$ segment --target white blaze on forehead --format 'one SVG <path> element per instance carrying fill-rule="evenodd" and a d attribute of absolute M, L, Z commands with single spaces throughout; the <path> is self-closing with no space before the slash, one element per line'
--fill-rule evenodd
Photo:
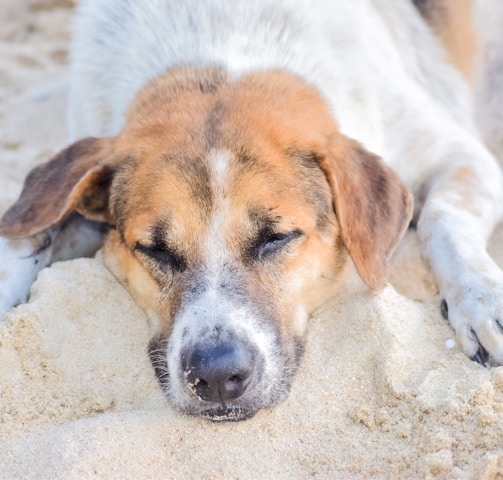
<path fill-rule="evenodd" d="M 213 199 L 210 222 L 206 242 L 206 253 L 207 267 L 210 275 L 214 278 L 220 268 L 230 256 L 226 244 L 226 236 L 230 213 L 230 199 L 228 193 L 228 189 L 230 177 L 230 165 L 232 158 L 232 153 L 224 149 L 222 150 L 213 150 L 208 155 L 208 160 Z"/>
<path fill-rule="evenodd" d="M 213 189 L 224 192 L 228 184 L 230 169 L 230 164 L 232 153 L 224 148 L 220 150 L 212 150 L 208 155 L 208 161 L 210 169 L 211 178 Z"/>

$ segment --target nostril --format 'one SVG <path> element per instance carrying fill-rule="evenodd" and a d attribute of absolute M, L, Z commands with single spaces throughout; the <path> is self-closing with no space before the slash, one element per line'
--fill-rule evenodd
<path fill-rule="evenodd" d="M 188 387 L 192 394 L 196 396 L 201 399 L 205 399 L 208 395 L 209 384 L 203 379 L 198 378 L 193 379 L 193 382 L 189 377 L 188 382 Z"/>
<path fill-rule="evenodd" d="M 203 379 L 199 378 L 195 379 L 193 386 L 197 393 L 198 392 L 204 392 L 209 386 L 207 382 Z"/>
<path fill-rule="evenodd" d="M 228 400 L 237 398 L 242 396 L 248 385 L 247 379 L 249 378 L 249 373 L 244 375 L 233 375 L 223 383 L 219 386 L 220 392 L 220 396 L 222 400 Z"/>
<path fill-rule="evenodd" d="M 219 402 L 236 399 L 243 395 L 250 382 L 253 371 L 253 356 L 244 345 L 234 343 L 208 347 L 198 344 L 187 357 L 188 360 L 184 366 L 187 372 L 187 385 L 190 392 L 201 400 Z"/>

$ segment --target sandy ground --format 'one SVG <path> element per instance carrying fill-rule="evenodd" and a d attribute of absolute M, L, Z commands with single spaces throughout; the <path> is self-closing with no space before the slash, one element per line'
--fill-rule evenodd
<path fill-rule="evenodd" d="M 181 415 L 171 409 L 162 395 L 145 351 L 151 333 L 145 316 L 102 264 L 100 257 L 60 263 L 42 272 L 33 288 L 30 302 L 11 311 L 0 324 L 0 479 L 161 478 L 229 479 L 234 478 L 286 478 L 360 479 L 377 478 L 503 479 L 503 368 L 485 369 L 467 359 L 456 347 L 447 348 L 453 332 L 440 315 L 435 287 L 418 254 L 414 234 L 409 232 L 395 260 L 391 285 L 379 294 L 345 291 L 312 319 L 306 355 L 288 401 L 239 424 L 215 424 Z M 71 19 L 71 1 L 0 0 L 0 213 L 15 199 L 27 170 L 65 145 L 66 50 Z M 491 241 L 491 252 L 503 267 L 503 229 L 501 225 Z"/>

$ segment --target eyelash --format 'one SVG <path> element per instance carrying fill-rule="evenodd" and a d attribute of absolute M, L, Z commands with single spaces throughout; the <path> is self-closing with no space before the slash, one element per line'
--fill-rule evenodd
<path fill-rule="evenodd" d="M 304 234 L 299 230 L 293 230 L 295 231 L 284 233 L 272 233 L 268 231 L 261 232 L 257 241 L 252 249 L 255 253 L 254 257 L 258 260 L 264 260 L 274 255 L 299 237 Z"/>
<path fill-rule="evenodd" d="M 173 270 L 180 272 L 183 272 L 186 268 L 186 264 L 182 257 L 167 247 L 159 245 L 148 246 L 137 243 L 134 249 L 155 262 L 158 266 L 167 266 Z"/>
<path fill-rule="evenodd" d="M 303 231 L 297 230 L 285 233 L 272 232 L 267 228 L 258 235 L 257 240 L 249 250 L 249 257 L 262 261 L 272 257 L 302 235 Z M 154 261 L 157 266 L 161 267 L 168 267 L 172 270 L 179 272 L 183 272 L 186 268 L 186 264 L 183 258 L 178 254 L 164 245 L 157 245 L 149 246 L 138 243 L 134 246 L 134 250 Z"/>

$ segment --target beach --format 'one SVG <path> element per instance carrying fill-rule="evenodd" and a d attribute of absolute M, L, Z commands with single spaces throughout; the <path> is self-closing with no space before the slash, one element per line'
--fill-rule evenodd
<path fill-rule="evenodd" d="M 456 345 L 454 332 L 440 314 L 440 299 L 429 269 L 421 260 L 414 231 L 408 231 L 396 254 L 389 285 L 380 293 L 370 292 L 353 282 L 311 318 L 305 355 L 288 399 L 273 409 L 261 411 L 252 419 L 237 423 L 216 423 L 184 415 L 172 409 L 161 390 L 146 350 L 153 331 L 147 317 L 104 265 L 100 251 L 96 257 L 57 263 L 41 272 L 32 289 L 29 302 L 12 309 L 0 323 L 0 479 L 172 479 L 269 479 L 377 479 L 402 478 L 495 480 L 503 478 L 503 367 L 485 368 L 467 358 Z M 0 214 L 14 201 L 30 168 L 49 158 L 67 144 L 66 99 L 68 84 L 68 50 L 74 2 L 59 0 L 0 0 L 3 23 L 0 33 Z M 503 225 L 499 226 L 491 239 L 489 252 L 503 268 Z"/>

